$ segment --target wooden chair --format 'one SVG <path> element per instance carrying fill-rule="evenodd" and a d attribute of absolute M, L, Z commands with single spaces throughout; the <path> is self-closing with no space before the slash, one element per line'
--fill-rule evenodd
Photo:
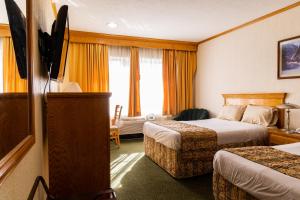
<path fill-rule="evenodd" d="M 110 138 L 111 140 L 115 140 L 116 145 L 120 146 L 120 130 L 116 123 L 120 119 L 122 110 L 122 106 L 121 105 L 117 105 L 116 104 L 114 117 L 111 121 L 110 134 Z"/>

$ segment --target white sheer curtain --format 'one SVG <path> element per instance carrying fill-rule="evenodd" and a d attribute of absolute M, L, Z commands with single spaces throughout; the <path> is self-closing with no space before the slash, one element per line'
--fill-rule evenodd
<path fill-rule="evenodd" d="M 121 115 L 123 116 L 127 116 L 128 112 L 129 90 L 130 65 L 130 48 L 124 47 L 109 46 L 109 88 L 111 93 L 112 91 L 112 95 L 110 99 L 110 113 L 112 117 L 114 114 L 115 105 L 122 105 L 123 107 Z"/>
<path fill-rule="evenodd" d="M 142 48 L 139 52 L 140 62 L 140 91 L 141 109 L 142 115 L 153 114 L 162 114 L 163 100 L 163 88 L 162 65 L 162 50 L 158 49 L 146 49 Z"/>
<path fill-rule="evenodd" d="M 1 37 L 0 40 L 0 93 L 3 93 L 3 41 Z"/>

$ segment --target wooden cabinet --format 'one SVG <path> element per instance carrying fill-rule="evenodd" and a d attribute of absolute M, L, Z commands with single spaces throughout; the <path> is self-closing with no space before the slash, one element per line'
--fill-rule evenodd
<path fill-rule="evenodd" d="M 109 136 L 109 101 L 110 93 L 48 93 L 45 105 L 46 115 L 45 119 L 46 123 L 46 130 L 48 137 L 49 173 L 49 184 L 50 192 L 55 195 L 60 199 L 69 199 L 70 197 L 83 196 L 87 194 L 95 194 L 99 191 L 110 188 L 110 159 Z"/>
<path fill-rule="evenodd" d="M 292 134 L 288 133 L 285 131 L 275 128 L 270 128 L 268 132 L 269 132 L 269 144 L 272 145 L 276 145 L 287 144 L 291 143 L 300 142 L 300 134 Z"/>

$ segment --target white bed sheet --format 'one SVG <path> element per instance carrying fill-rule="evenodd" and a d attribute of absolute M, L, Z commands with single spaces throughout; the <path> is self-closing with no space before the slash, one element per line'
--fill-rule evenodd
<path fill-rule="evenodd" d="M 255 197 L 259 199 L 270 200 L 300 200 L 300 180 L 286 175 L 272 169 L 256 163 L 246 159 L 234 154 L 222 150 L 217 152 L 214 158 L 214 170 L 221 175 L 227 180 Z M 300 143 L 295 143 L 286 145 L 274 146 L 274 148 L 287 152 L 298 155 L 300 155 Z"/>
<path fill-rule="evenodd" d="M 254 140 L 264 140 L 267 138 L 268 132 L 267 128 L 263 126 L 259 125 L 241 122 L 237 121 L 233 121 L 223 120 L 215 118 L 205 120 L 185 121 L 181 121 L 185 123 L 207 128 L 214 130 L 217 134 L 217 141 L 219 145 L 233 143 L 246 142 Z M 181 145 L 181 137 L 180 133 L 164 127 L 154 124 L 150 122 L 145 122 L 143 129 L 143 133 L 147 136 L 152 138 L 156 141 L 164 145 L 169 148 L 175 149 L 176 150 L 180 149 Z"/>
<path fill-rule="evenodd" d="M 146 121 L 145 119 L 140 119 L 138 120 L 128 120 L 130 121 L 124 120 L 119 120 L 118 122 L 118 126 L 120 129 L 120 135 L 135 134 L 144 132 L 143 131 L 143 126 Z"/>

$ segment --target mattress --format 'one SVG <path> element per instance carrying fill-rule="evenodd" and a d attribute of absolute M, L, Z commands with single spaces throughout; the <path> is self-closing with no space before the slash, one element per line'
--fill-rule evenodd
<path fill-rule="evenodd" d="M 144 119 L 138 119 L 134 120 L 121 120 L 118 122 L 118 126 L 120 129 L 120 135 L 134 134 L 138 133 L 142 133 L 144 124 L 146 120 Z"/>
<path fill-rule="evenodd" d="M 140 116 L 138 117 L 122 117 L 117 123 L 117 124 L 120 129 L 120 135 L 125 135 L 132 134 L 143 133 L 143 127 L 145 122 L 148 121 L 147 116 L 145 117 Z M 155 119 L 155 121 L 158 121 L 171 119 L 172 116 L 170 115 L 154 115 Z"/>
<path fill-rule="evenodd" d="M 296 178 L 291 177 L 272 169 L 256 163 L 234 154 L 221 150 L 216 153 L 213 164 L 215 172 L 221 175 L 227 180 L 236 186 L 240 188 L 250 194 L 259 199 L 272 200 L 281 200 L 285 199 L 292 200 L 300 199 L 300 180 Z M 300 155 L 300 143 L 293 143 L 293 144 L 274 146 L 274 148 L 293 154 Z"/>
<path fill-rule="evenodd" d="M 258 140 L 265 141 L 268 135 L 268 129 L 265 127 L 260 125 L 252 124 L 236 121 L 221 120 L 221 119 L 214 118 L 212 119 L 203 120 L 187 121 L 181 121 L 184 123 L 190 124 L 214 130 L 217 134 L 217 141 L 218 145 L 222 145 L 226 144 L 248 142 L 254 140 Z M 143 129 L 143 133 L 149 137 L 162 144 L 169 148 L 176 150 L 180 149 L 181 145 L 181 137 L 180 133 L 170 129 L 154 124 L 150 122 L 145 122 Z"/>

